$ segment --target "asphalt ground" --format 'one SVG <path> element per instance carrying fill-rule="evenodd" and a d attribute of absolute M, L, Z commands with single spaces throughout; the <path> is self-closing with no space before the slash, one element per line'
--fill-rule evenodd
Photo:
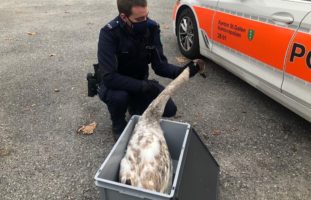
<path fill-rule="evenodd" d="M 99 194 L 94 183 L 94 176 L 114 144 L 111 132 L 111 123 L 106 106 L 96 98 L 88 98 L 85 77 L 92 69 L 92 64 L 97 62 L 97 45 L 99 29 L 117 15 L 115 1 L 107 0 L 1 0 L 0 5 L 0 123 L 0 199 L 6 200 L 33 199 L 99 199 Z M 311 199 L 311 124 L 212 62 L 208 62 L 207 79 L 198 76 L 194 78 L 173 97 L 179 109 L 177 115 L 173 120 L 188 122 L 197 130 L 218 162 L 221 169 L 219 191 L 219 199 Z M 171 24 L 173 0 L 149 0 L 150 16 L 162 26 L 162 40 L 167 57 L 171 63 L 181 65 L 176 58 L 180 55 Z M 87 136 L 75 133 L 79 126 L 95 121 L 99 124 L 93 135 Z M 156 78 L 165 85 L 170 81 L 151 74 L 151 78 Z"/>

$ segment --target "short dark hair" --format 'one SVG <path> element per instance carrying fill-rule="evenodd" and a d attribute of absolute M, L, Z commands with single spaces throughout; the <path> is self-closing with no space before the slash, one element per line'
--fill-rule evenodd
<path fill-rule="evenodd" d="M 123 13 L 127 16 L 130 16 L 132 13 L 132 7 L 136 6 L 140 6 L 145 7 L 147 6 L 147 0 L 117 0 L 117 4 L 119 12 L 119 13 Z"/>

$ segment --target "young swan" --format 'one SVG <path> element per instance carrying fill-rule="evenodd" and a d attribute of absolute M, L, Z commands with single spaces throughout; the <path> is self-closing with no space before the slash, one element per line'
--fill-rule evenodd
<path fill-rule="evenodd" d="M 131 138 L 128 144 L 126 153 L 120 164 L 120 175 L 119 173 L 120 182 L 122 183 L 163 193 L 169 193 L 172 184 L 173 168 L 172 163 L 167 144 L 160 126 L 160 120 L 164 111 L 165 106 L 171 95 L 184 83 L 189 80 L 189 68 L 186 68 L 178 77 L 169 84 L 149 106 L 139 119 L 136 125 Z"/>

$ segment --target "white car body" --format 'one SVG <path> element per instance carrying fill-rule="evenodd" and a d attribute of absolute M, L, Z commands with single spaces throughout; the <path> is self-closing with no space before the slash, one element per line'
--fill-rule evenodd
<path fill-rule="evenodd" d="M 311 123 L 311 1 L 297 0 L 188 0 L 181 0 L 176 2 L 174 10 L 174 30 L 177 30 L 179 25 L 177 20 L 181 12 L 185 9 L 189 9 L 193 12 L 196 22 L 199 41 L 199 50 L 200 54 L 214 61 L 242 79 L 293 111 L 307 120 Z"/>

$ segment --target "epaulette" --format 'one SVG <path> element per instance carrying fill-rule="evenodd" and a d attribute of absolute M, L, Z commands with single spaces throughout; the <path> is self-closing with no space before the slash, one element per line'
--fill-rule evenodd
<path fill-rule="evenodd" d="M 148 27 L 152 29 L 157 28 L 159 28 L 160 27 L 158 23 L 155 21 L 149 18 L 148 23 Z"/>
<path fill-rule="evenodd" d="M 119 21 L 115 19 L 116 20 L 113 20 L 104 26 L 104 30 L 113 30 L 114 29 L 120 25 L 120 22 Z"/>

